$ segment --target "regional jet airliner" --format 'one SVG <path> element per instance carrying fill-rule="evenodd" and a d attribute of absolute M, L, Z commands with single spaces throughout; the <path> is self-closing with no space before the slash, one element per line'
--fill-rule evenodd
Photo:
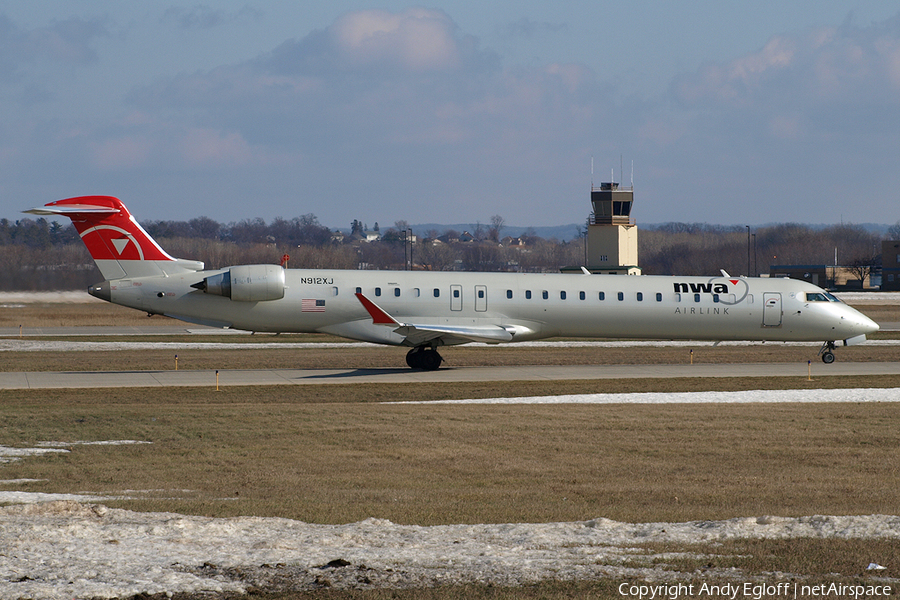
<path fill-rule="evenodd" d="M 319 332 L 367 342 L 408 347 L 407 364 L 413 369 L 434 370 L 442 365 L 438 347 L 476 342 L 502 344 L 560 336 L 568 337 L 682 340 L 823 341 L 819 354 L 825 363 L 833 363 L 835 346 L 859 344 L 879 326 L 820 287 L 798 280 L 775 278 L 651 276 L 553 274 L 286 269 L 276 264 L 240 265 L 205 271 L 203 262 L 173 258 L 152 239 L 117 198 L 106 196 L 84 196 L 56 201 L 25 212 L 41 215 L 70 217 L 105 280 L 89 288 L 89 294 L 113 303 L 198 324 L 258 332 Z"/>

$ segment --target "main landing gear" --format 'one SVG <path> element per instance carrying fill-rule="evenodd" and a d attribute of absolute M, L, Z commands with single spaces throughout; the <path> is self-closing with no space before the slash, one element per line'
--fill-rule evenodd
<path fill-rule="evenodd" d="M 832 364 L 835 360 L 835 356 L 833 352 L 835 345 L 834 341 L 826 341 L 820 349 L 819 354 L 825 364 Z"/>
<path fill-rule="evenodd" d="M 434 348 L 427 346 L 419 346 L 412 349 L 407 353 L 406 360 L 408 366 L 414 369 L 429 371 L 436 370 L 439 368 L 443 359 L 440 355 Z"/>

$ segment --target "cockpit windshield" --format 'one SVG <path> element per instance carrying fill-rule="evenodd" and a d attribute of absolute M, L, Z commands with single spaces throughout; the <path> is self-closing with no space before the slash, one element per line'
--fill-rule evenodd
<path fill-rule="evenodd" d="M 827 292 L 821 292 L 811 293 L 807 292 L 806 295 L 806 300 L 809 302 L 840 302 L 840 300 L 832 294 Z"/>

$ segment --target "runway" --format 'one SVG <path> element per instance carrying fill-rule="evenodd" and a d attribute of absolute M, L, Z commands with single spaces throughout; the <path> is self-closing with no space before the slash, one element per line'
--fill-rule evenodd
<path fill-rule="evenodd" d="M 192 370 L 105 372 L 0 372 L 0 389 L 44 389 L 174 387 L 223 387 L 289 385 L 436 383 L 613 379 L 674 378 L 793 377 L 807 379 L 811 371 L 812 378 L 830 376 L 855 376 L 861 386 L 865 386 L 866 377 L 880 375 L 900 375 L 900 362 L 841 362 L 825 365 L 818 361 L 812 364 L 797 363 L 634 365 L 515 366 L 443 368 L 437 371 L 415 371 L 406 368 L 326 369 Z"/>

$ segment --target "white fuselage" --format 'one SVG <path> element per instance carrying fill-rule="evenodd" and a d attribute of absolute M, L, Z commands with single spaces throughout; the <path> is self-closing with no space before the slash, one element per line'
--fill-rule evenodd
<path fill-rule="evenodd" d="M 110 281 L 107 293 L 111 302 L 192 322 L 259 332 L 321 332 L 364 341 L 395 345 L 411 345 L 391 327 L 376 324 L 355 295 L 361 293 L 399 321 L 438 326 L 478 327 L 499 326 L 513 333 L 512 342 L 554 337 L 722 340 L 830 341 L 851 339 L 877 330 L 879 326 L 857 311 L 825 294 L 821 288 L 798 280 L 769 278 L 698 277 L 397 271 L 286 270 L 283 299 L 248 302 L 211 294 L 190 286 L 224 271 L 183 272 L 163 277 L 143 277 Z"/>

